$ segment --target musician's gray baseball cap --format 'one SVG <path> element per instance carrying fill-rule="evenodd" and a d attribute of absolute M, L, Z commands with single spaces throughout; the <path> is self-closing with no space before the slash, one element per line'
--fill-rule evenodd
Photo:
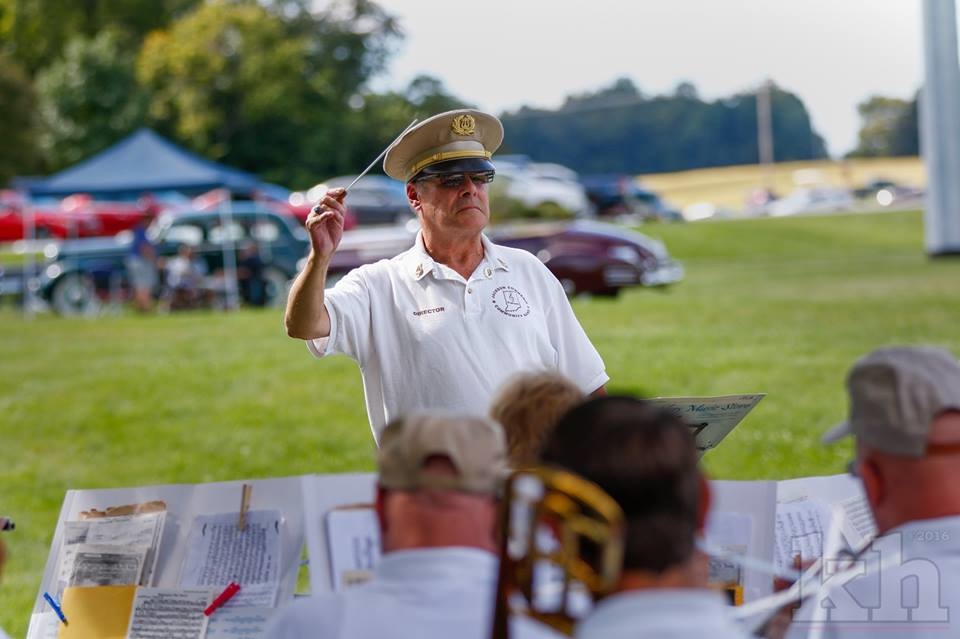
<path fill-rule="evenodd" d="M 960 365 L 952 354 L 943 348 L 931 346 L 897 346 L 878 349 L 858 360 L 850 370 L 847 379 L 850 408 L 848 419 L 825 433 L 823 439 L 824 443 L 832 443 L 852 434 L 859 440 L 885 453 L 901 456 L 923 457 L 927 449 L 931 423 L 941 413 L 948 410 L 960 410 Z"/>
<path fill-rule="evenodd" d="M 498 424 L 487 419 L 426 414 L 412 414 L 389 423 L 381 435 L 378 457 L 379 483 L 385 488 L 399 490 L 416 490 L 420 488 L 436 488 L 483 494 L 497 494 L 506 469 L 506 445 L 503 430 Z M 449 459 L 458 472 L 454 477 L 423 471 L 425 462 L 434 455 Z"/>

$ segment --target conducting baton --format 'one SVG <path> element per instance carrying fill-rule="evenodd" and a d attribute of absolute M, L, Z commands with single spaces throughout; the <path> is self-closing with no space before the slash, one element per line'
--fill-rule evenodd
<path fill-rule="evenodd" d="M 408 126 L 400 132 L 396 138 L 389 144 L 383 150 L 344 190 L 345 194 L 364 176 L 379 162 L 389 149 L 391 147 L 408 131 L 419 121 L 418 118 L 414 118 Z M 320 208 L 318 203 L 313 209 L 314 212 L 319 212 Z"/>

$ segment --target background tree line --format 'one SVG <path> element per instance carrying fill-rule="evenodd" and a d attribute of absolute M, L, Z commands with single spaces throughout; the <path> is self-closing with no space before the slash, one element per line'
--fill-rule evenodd
<path fill-rule="evenodd" d="M 372 93 L 367 83 L 384 71 L 403 34 L 397 19 L 372 0 L 333 0 L 317 11 L 309 0 L 0 0 L 0 186 L 16 175 L 49 174 L 99 151 L 144 125 L 203 155 L 292 188 L 305 188 L 328 176 L 359 171 L 411 119 L 470 104 L 448 93 L 439 79 L 419 76 L 400 92 Z M 692 85 L 682 82 L 671 95 L 645 96 L 627 79 L 595 92 L 570 96 L 559 110 L 525 108 L 502 114 L 508 138 L 503 152 L 523 153 L 539 160 L 560 162 L 583 172 L 654 172 L 757 161 L 756 96 L 748 92 L 713 102 L 701 100 Z M 824 157 L 824 142 L 813 130 L 804 104 L 793 94 L 775 88 L 772 99 L 776 160 Z"/>
<path fill-rule="evenodd" d="M 919 128 L 918 113 L 919 91 L 910 100 L 881 96 L 872 96 L 858 105 L 858 111 L 862 121 L 857 148 L 848 154 L 849 157 L 874 157 L 911 156 L 919 154 Z"/>
<path fill-rule="evenodd" d="M 596 92 L 568 97 L 560 109 L 553 111 L 524 108 L 504 115 L 507 142 L 512 151 L 558 162 L 584 173 L 647 173 L 758 162 L 757 93 L 742 93 L 714 101 L 703 101 L 691 83 L 680 83 L 672 95 L 645 96 L 629 79 L 623 78 Z M 824 141 L 813 129 L 806 109 L 799 97 L 773 86 L 771 98 L 775 161 L 815 159 L 827 156 Z"/>

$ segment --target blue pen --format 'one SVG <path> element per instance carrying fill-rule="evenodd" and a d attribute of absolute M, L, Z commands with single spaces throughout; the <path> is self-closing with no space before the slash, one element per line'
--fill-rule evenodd
<path fill-rule="evenodd" d="M 44 592 L 43 596 L 53 610 L 64 624 L 68 623 L 66 618 L 61 608 L 50 594 L 46 592 Z"/>

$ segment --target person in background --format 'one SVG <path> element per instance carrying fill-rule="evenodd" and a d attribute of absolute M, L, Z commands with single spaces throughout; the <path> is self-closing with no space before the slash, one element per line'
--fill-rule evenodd
<path fill-rule="evenodd" d="M 195 308 L 199 306 L 210 306 L 212 302 L 211 292 L 206 283 L 207 271 L 206 263 L 196 256 L 194 248 L 188 244 L 180 244 L 176 256 L 167 260 L 165 267 L 165 302 L 171 310 Z"/>
<path fill-rule="evenodd" d="M 519 373 L 508 379 L 495 394 L 490 409 L 490 417 L 503 427 L 506 435 L 508 464 L 512 469 L 536 464 L 543 443 L 559 418 L 572 407 L 585 399 L 583 391 L 565 376 L 549 371 Z"/>
<path fill-rule="evenodd" d="M 857 361 L 848 373 L 849 418 L 823 435 L 826 444 L 853 436 L 856 456 L 850 467 L 860 479 L 880 535 L 857 558 L 847 582 L 833 575 L 824 581 L 826 599 L 814 595 L 796 612 L 787 637 L 805 637 L 814 628 L 826 639 L 846 639 L 882 637 L 942 638 L 960 636 L 960 365 L 952 353 L 934 346 L 894 346 L 877 349 Z"/>
<path fill-rule="evenodd" d="M 506 464 L 503 431 L 497 424 L 478 418 L 445 417 L 420 414 L 391 422 L 384 430 L 378 455 L 378 483 L 375 508 L 380 525 L 383 554 L 371 581 L 341 592 L 301 599 L 281 610 L 268 629 L 267 637 L 281 639 L 306 639 L 312 637 L 328 639 L 486 639 L 490 637 L 498 568 L 495 539 L 497 520 L 497 493 Z M 559 638 L 554 633 L 526 619 L 517 619 L 514 638 Z"/>
<path fill-rule="evenodd" d="M 150 208 L 139 220 L 133 229 L 133 239 L 125 260 L 125 266 L 129 283 L 133 293 L 133 299 L 136 310 L 142 313 L 150 312 L 153 307 L 153 295 L 158 283 L 158 267 L 156 249 L 147 235 L 147 229 L 154 218 L 154 214 Z"/>
<path fill-rule="evenodd" d="M 695 540 L 703 532 L 710 501 L 709 485 L 699 468 L 697 448 L 690 427 L 679 418 L 644 401 L 630 397 L 612 396 L 587 400 L 564 414 L 548 437 L 541 455 L 542 464 L 560 467 L 595 483 L 620 505 L 626 522 L 623 570 L 614 593 L 601 599 L 593 610 L 576 626 L 575 637 L 582 639 L 633 639 L 647 637 L 738 639 L 748 636 L 728 617 L 729 606 L 721 593 L 708 588 L 709 565 L 707 556 L 697 550 Z"/>
<path fill-rule="evenodd" d="M 252 306 L 264 306 L 266 302 L 266 283 L 263 276 L 263 264 L 257 244 L 253 240 L 248 240 L 240 248 L 237 264 L 237 271 L 239 290 L 242 299 Z"/>
<path fill-rule="evenodd" d="M 584 393 L 603 393 L 608 378 L 603 362 L 573 312 L 562 285 L 538 258 L 525 250 L 495 245 L 482 233 L 490 219 L 488 188 L 496 173 L 491 157 L 503 139 L 503 126 L 495 116 L 468 108 L 438 114 L 407 130 L 386 152 L 383 167 L 388 176 L 406 182 L 406 195 L 422 226 L 412 248 L 396 257 L 356 268 L 325 291 L 327 268 L 342 238 L 346 190 L 331 189 L 306 220 L 312 250 L 291 288 L 285 320 L 288 336 L 305 340 L 311 353 L 320 358 L 338 352 L 357 360 L 363 377 L 367 411 L 374 438 L 378 441 L 385 424 L 397 416 L 424 410 L 444 410 L 462 414 L 486 415 L 493 392 L 511 375 L 526 370 L 556 370 L 573 380 Z"/>

